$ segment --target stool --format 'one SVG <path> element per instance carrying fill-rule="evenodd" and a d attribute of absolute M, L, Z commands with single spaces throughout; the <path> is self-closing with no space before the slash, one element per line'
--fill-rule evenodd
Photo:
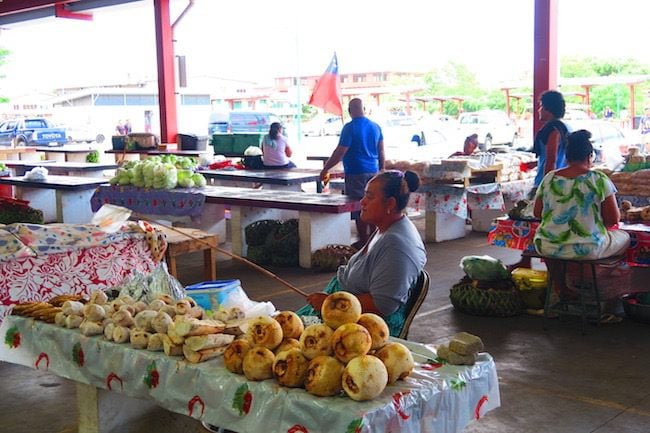
<path fill-rule="evenodd" d="M 560 273 L 566 282 L 567 264 L 578 264 L 580 267 L 580 278 L 575 286 L 578 294 L 578 299 L 571 299 L 567 298 L 566 293 L 559 292 L 559 301 L 552 304 L 551 299 L 553 291 L 553 283 L 556 277 L 549 266 L 549 276 L 544 308 L 544 329 L 547 329 L 547 321 L 550 313 L 554 313 L 560 316 L 565 315 L 580 316 L 582 320 L 582 326 L 581 331 L 584 336 L 585 332 L 588 315 L 595 313 L 596 320 L 599 321 L 602 316 L 602 309 L 600 299 L 600 293 L 598 288 L 596 270 L 597 265 L 613 266 L 625 260 L 625 254 L 594 260 L 563 259 L 541 256 L 536 256 L 548 261 L 553 261 L 560 264 Z M 584 265 L 591 267 L 591 282 L 585 280 L 584 271 Z"/>
<path fill-rule="evenodd" d="M 185 228 L 176 228 L 172 229 L 159 225 L 154 225 L 154 227 L 164 232 L 168 244 L 165 256 L 169 269 L 170 274 L 178 279 L 176 259 L 177 256 L 197 251 L 204 251 L 204 277 L 206 281 L 212 281 L 216 280 L 216 257 L 218 241 L 218 235 L 209 233 L 197 229 Z"/>

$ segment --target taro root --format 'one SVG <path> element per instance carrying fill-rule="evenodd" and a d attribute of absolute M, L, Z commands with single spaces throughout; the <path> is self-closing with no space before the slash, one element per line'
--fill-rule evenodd
<path fill-rule="evenodd" d="M 389 329 L 383 318 L 376 314 L 372 313 L 363 313 L 357 323 L 361 325 L 368 330 L 372 339 L 372 344 L 371 349 L 374 350 L 379 349 L 387 343 L 389 336 Z"/>
<path fill-rule="evenodd" d="M 227 369 L 232 372 L 238 374 L 243 374 L 243 361 L 245 354 L 249 351 L 252 346 L 246 339 L 237 339 L 230 343 L 226 349 L 223 356 L 224 358 L 224 363 Z"/>
<path fill-rule="evenodd" d="M 380 359 L 371 355 L 362 355 L 351 360 L 347 365 L 344 370 L 342 378 L 342 386 L 347 395 L 352 399 L 358 401 L 370 400 L 378 396 L 386 387 L 388 380 L 388 375 L 386 367 Z"/>
<path fill-rule="evenodd" d="M 283 338 L 282 329 L 279 323 L 274 319 L 268 316 L 260 316 L 253 319 L 249 322 L 246 334 L 246 339 L 254 346 L 259 346 L 267 348 L 271 350 L 275 349 L 281 343 Z"/>
<path fill-rule="evenodd" d="M 272 351 L 264 347 L 258 346 L 250 349 L 245 355 L 243 361 L 243 370 L 244 374 L 248 380 L 259 381 L 272 378 L 273 376 L 273 365 L 275 358 L 275 356 Z"/>
<path fill-rule="evenodd" d="M 322 305 L 321 310 L 321 315 L 325 323 L 334 330 L 340 326 L 347 323 L 356 323 L 361 315 L 362 309 L 360 302 L 356 296 L 348 292 L 336 292 L 327 296 Z"/>
<path fill-rule="evenodd" d="M 300 349 L 295 348 L 278 353 L 273 364 L 273 373 L 278 383 L 283 386 L 290 387 L 302 387 L 306 376 L 309 361 L 302 353 Z"/>
<path fill-rule="evenodd" d="M 278 347 L 274 349 L 274 353 L 277 355 L 279 353 L 283 351 L 289 350 L 294 348 L 301 349 L 301 346 L 300 341 L 294 338 L 285 338 Z"/>
<path fill-rule="evenodd" d="M 298 339 L 304 330 L 304 326 L 302 321 L 299 316 L 295 313 L 291 311 L 282 311 L 273 318 L 281 325 L 283 333 L 283 339 L 291 338 Z"/>
<path fill-rule="evenodd" d="M 305 357 L 310 360 L 321 355 L 330 355 L 332 352 L 332 336 L 334 331 L 328 326 L 324 324 L 314 324 L 307 327 L 303 332 L 300 338 L 301 349 Z"/>
<path fill-rule="evenodd" d="M 348 323 L 341 326 L 334 331 L 332 338 L 332 346 L 335 357 L 340 361 L 345 364 L 355 357 L 367 354 L 371 347 L 372 341 L 370 334 L 366 328 L 356 323 Z"/>
<path fill-rule="evenodd" d="M 311 360 L 309 363 L 304 384 L 305 388 L 310 394 L 318 396 L 333 396 L 339 393 L 342 388 L 342 377 L 344 365 L 335 358 L 331 356 L 318 356 Z"/>
<path fill-rule="evenodd" d="M 408 348 L 402 344 L 397 342 L 390 342 L 376 352 L 376 356 L 385 364 L 388 374 L 388 383 L 393 384 L 398 380 L 406 378 L 412 371 L 415 365 L 412 355 Z"/>

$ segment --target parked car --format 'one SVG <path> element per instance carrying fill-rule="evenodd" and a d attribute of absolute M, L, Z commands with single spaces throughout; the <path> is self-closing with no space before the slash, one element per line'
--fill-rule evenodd
<path fill-rule="evenodd" d="M 476 133 L 479 138 L 479 148 L 484 151 L 490 149 L 492 145 L 501 144 L 512 145 L 518 137 L 517 126 L 508 116 L 505 112 L 496 110 L 483 110 L 483 111 L 463 113 L 459 116 L 459 132 L 465 136 Z"/>
<path fill-rule="evenodd" d="M 82 125 L 78 126 L 66 126 L 67 138 L 69 143 L 89 143 L 95 142 L 99 144 L 103 143 L 105 140 L 105 135 L 97 131 L 97 128 L 90 125 Z"/>
<path fill-rule="evenodd" d="M 592 135 L 591 141 L 594 148 L 595 158 L 595 162 L 604 163 L 610 168 L 614 169 L 618 165 L 622 163 L 627 152 L 629 146 L 638 144 L 634 138 L 625 134 L 624 130 L 614 123 L 601 120 L 563 120 L 570 132 L 582 129 L 590 131 Z"/>
<path fill-rule="evenodd" d="M 10 145 L 14 144 L 18 146 L 30 145 L 39 146 L 61 146 L 68 142 L 65 128 L 56 127 L 49 119 L 41 117 L 32 117 L 30 118 L 18 118 L 4 122 L 0 126 L 0 145 Z"/>
<path fill-rule="evenodd" d="M 422 161 L 429 161 L 436 158 L 444 158 L 453 152 L 453 144 L 449 137 L 445 132 L 430 125 L 415 121 L 411 118 L 407 116 L 397 116 L 384 120 L 380 124 L 384 138 L 385 155 L 387 159 L 406 159 Z"/>
<path fill-rule="evenodd" d="M 209 121 L 208 130 L 209 136 L 221 133 L 268 133 L 271 123 L 277 122 L 281 122 L 280 118 L 274 114 L 269 112 L 251 111 L 232 111 L 227 113 L 219 112 L 211 113 Z"/>
<path fill-rule="evenodd" d="M 317 116 L 312 119 L 302 124 L 301 127 L 303 135 L 308 136 L 325 136 L 340 135 L 343 124 L 341 117 L 337 116 Z"/>

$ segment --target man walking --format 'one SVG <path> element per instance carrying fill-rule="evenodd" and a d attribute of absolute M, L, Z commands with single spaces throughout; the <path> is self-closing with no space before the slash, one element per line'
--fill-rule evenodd
<path fill-rule="evenodd" d="M 345 184 L 344 193 L 352 198 L 359 200 L 364 196 L 365 188 L 368 181 L 384 167 L 384 147 L 382 131 L 378 124 L 365 117 L 365 111 L 361 99 L 355 98 L 349 101 L 348 109 L 351 119 L 342 129 L 338 145 L 326 162 L 321 173 L 321 180 L 327 181 L 331 169 L 342 160 L 345 176 Z M 365 245 L 374 227 L 361 221 L 358 211 L 351 216 L 355 219 L 359 240 L 352 245 L 359 249 Z"/>

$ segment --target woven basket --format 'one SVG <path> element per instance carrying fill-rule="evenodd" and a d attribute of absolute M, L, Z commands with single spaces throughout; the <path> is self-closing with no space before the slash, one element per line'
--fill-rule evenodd
<path fill-rule="evenodd" d="M 505 317 L 515 316 L 523 312 L 524 308 L 524 303 L 519 292 L 516 289 L 513 283 L 511 288 L 507 289 L 480 288 L 475 285 L 471 279 L 465 277 L 458 283 L 453 286 L 450 291 L 450 299 L 454 307 L 460 311 L 468 314 L 480 316 Z"/>
<path fill-rule="evenodd" d="M 353 247 L 346 245 L 330 244 L 314 252 L 312 256 L 312 268 L 324 271 L 336 271 L 339 266 L 347 264 L 350 258 L 357 250 Z"/>
<path fill-rule="evenodd" d="M 245 227 L 245 239 L 248 246 L 260 246 L 265 244 L 267 237 L 281 225 L 281 222 L 277 220 L 260 220 L 255 222 L 254 222 Z"/>

